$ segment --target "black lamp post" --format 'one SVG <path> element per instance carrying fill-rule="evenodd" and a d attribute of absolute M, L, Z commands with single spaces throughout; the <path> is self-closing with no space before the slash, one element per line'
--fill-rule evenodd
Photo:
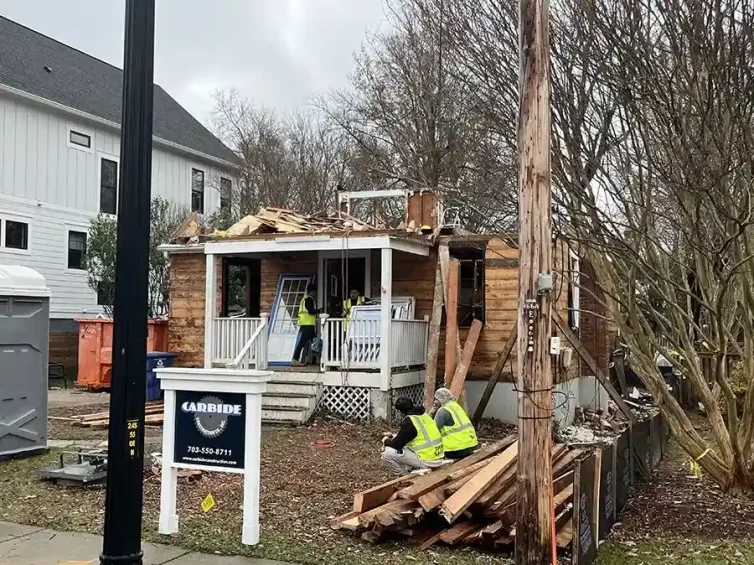
<path fill-rule="evenodd" d="M 102 565 L 142 565 L 141 526 L 143 495 L 143 480 L 145 381 L 147 325 L 148 277 L 153 110 L 153 83 L 155 0 L 126 0 L 126 12 L 118 208 L 117 249 L 115 292 L 107 488 L 103 550 L 100 559 Z"/>

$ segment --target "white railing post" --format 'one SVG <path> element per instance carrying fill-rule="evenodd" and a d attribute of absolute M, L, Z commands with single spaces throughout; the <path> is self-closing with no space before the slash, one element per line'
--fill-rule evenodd
<path fill-rule="evenodd" d="M 381 251 L 381 304 L 380 327 L 380 347 L 381 391 L 388 391 L 390 387 L 391 375 L 392 370 L 391 363 L 391 339 L 392 315 L 392 249 L 384 247 Z"/>
<path fill-rule="evenodd" d="M 320 356 L 320 367 L 322 372 L 324 372 L 329 356 L 329 333 L 328 314 L 320 314 L 320 333 L 322 344 Z"/>
<path fill-rule="evenodd" d="M 260 370 L 266 370 L 268 367 L 268 350 L 269 328 L 269 313 L 261 313 L 261 318 L 262 330 L 258 339 L 258 355 L 256 368 Z"/>
<path fill-rule="evenodd" d="M 217 279 L 216 259 L 214 255 L 206 254 L 205 283 L 205 323 L 204 356 L 204 368 L 212 368 L 212 362 L 214 339 L 214 320 L 216 313 L 217 289 L 216 287 Z"/>

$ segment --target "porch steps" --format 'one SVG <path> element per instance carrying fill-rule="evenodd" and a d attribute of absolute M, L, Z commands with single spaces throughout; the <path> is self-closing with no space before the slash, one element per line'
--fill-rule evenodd
<path fill-rule="evenodd" d="M 267 424 L 284 425 L 298 425 L 305 424 L 312 416 L 322 393 L 322 385 L 315 380 L 321 375 L 317 373 L 307 373 L 275 371 L 272 380 L 267 382 L 267 389 L 262 398 L 262 422 Z"/>

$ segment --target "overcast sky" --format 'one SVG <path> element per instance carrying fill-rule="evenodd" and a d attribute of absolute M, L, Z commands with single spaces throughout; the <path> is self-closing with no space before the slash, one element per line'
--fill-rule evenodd
<path fill-rule="evenodd" d="M 379 0 L 157 0 L 155 54 L 155 80 L 202 122 L 206 123 L 213 106 L 212 93 L 218 88 L 236 87 L 241 94 L 258 104 L 283 111 L 306 107 L 312 96 L 346 85 L 347 76 L 352 66 L 352 55 L 360 46 L 368 30 L 384 29 L 384 11 Z M 124 13 L 125 0 L 0 0 L 0 14 L 122 68 Z"/>

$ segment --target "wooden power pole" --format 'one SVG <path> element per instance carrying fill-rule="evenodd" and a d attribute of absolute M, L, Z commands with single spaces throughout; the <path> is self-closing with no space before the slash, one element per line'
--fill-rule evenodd
<path fill-rule="evenodd" d="M 548 23 L 549 13 L 549 0 L 519 0 L 519 108 L 518 131 L 519 175 L 519 299 L 517 357 L 518 427 L 519 448 L 517 490 L 516 561 L 517 565 L 544 565 L 552 563 L 553 526 L 552 521 L 552 476 L 551 453 L 552 381 L 549 346 L 551 333 L 552 243 L 550 149 L 550 95 Z"/>

